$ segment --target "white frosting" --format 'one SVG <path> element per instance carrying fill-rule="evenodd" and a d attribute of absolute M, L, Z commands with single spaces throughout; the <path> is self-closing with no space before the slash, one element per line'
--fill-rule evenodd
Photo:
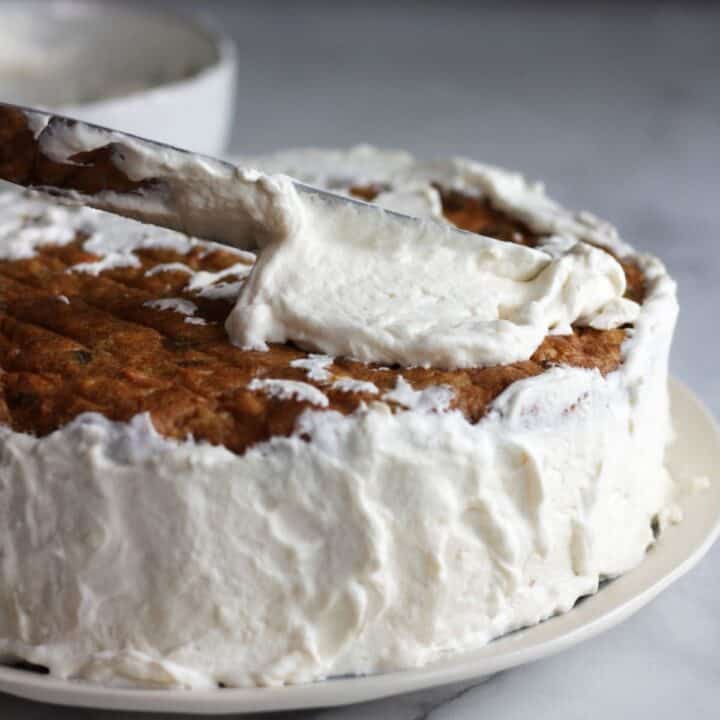
<path fill-rule="evenodd" d="M 510 385 L 480 422 L 472 426 L 453 406 L 450 388 L 413 389 L 407 381 L 348 416 L 312 407 L 303 413 L 293 434 L 255 445 L 241 456 L 207 444 L 159 438 L 145 415 L 125 425 L 88 413 L 42 439 L 0 428 L 0 654 L 46 665 L 55 676 L 155 687 L 249 686 L 309 681 L 334 675 L 388 671 L 424 664 L 446 653 L 476 647 L 504 633 L 570 609 L 580 596 L 596 591 L 600 578 L 624 572 L 641 561 L 652 538 L 651 523 L 656 516 L 672 519 L 673 485 L 662 462 L 670 431 L 666 383 L 668 352 L 677 309 L 674 285 L 658 260 L 640 257 L 648 288 L 618 369 L 604 377 L 595 371 L 560 366 Z M 249 388 L 299 399 L 327 397 L 315 387 L 294 381 L 261 379 Z M 333 357 L 317 355 L 291 363 L 316 381 L 338 383 L 329 369 Z M 569 223 L 570 213 L 517 203 L 536 223 Z M 605 225 L 572 219 L 616 252 L 628 251 Z M 348 156 L 364 163 L 368 180 L 385 180 L 371 168 L 383 158 L 364 149 Z M 338 153 L 321 161 L 329 179 L 351 171 Z M 408 156 L 395 154 L 387 162 L 393 175 L 410 165 Z M 30 256 L 38 236 L 19 249 Z M 105 223 L 91 215 L 102 234 Z"/>
<path fill-rule="evenodd" d="M 332 356 L 315 354 L 311 354 L 304 358 L 294 360 L 290 362 L 291 367 L 300 368 L 306 370 L 308 378 L 321 382 L 331 379 L 331 373 L 327 370 L 328 366 L 332 364 L 334 358 Z"/>
<path fill-rule="evenodd" d="M 74 240 L 77 233 L 83 231 L 92 212 L 84 209 L 71 209 L 50 205 L 45 201 L 33 196 L 28 196 L 19 202 L 18 195 L 12 192 L 1 192 L 0 197 L 0 257 L 12 260 L 17 260 L 32 257 L 38 248 L 44 245 L 66 245 Z"/>
<path fill-rule="evenodd" d="M 315 386 L 302 382 L 280 379 L 259 379 L 255 378 L 249 383 L 248 389 L 262 391 L 273 397 L 284 399 L 294 399 L 311 403 L 320 407 L 327 407 L 329 403 L 327 396 Z"/>
<path fill-rule="evenodd" d="M 401 375 L 397 379 L 395 388 L 383 395 L 383 399 L 397 403 L 409 409 L 421 411 L 436 410 L 448 410 L 453 397 L 453 391 L 447 386 L 432 386 L 419 391 L 414 389 Z"/>
<path fill-rule="evenodd" d="M 379 388 L 372 382 L 359 380 L 349 377 L 338 377 L 333 380 L 333 376 L 327 368 L 332 364 L 334 357 L 325 355 L 311 354 L 307 357 L 291 361 L 291 367 L 300 368 L 306 371 L 307 377 L 317 382 L 327 383 L 332 380 L 330 388 L 344 392 L 361 392 L 373 394 L 379 394 Z"/>
<path fill-rule="evenodd" d="M 334 381 L 331 387 L 336 390 L 339 390 L 343 392 L 361 392 L 373 394 L 379 394 L 379 390 L 374 383 L 367 381 L 363 381 L 352 378 L 341 378 Z"/>
<path fill-rule="evenodd" d="M 35 193 L 0 193 L 0 259 L 17 260 L 33 257 L 38 249 L 46 245 L 65 245 L 84 235 L 83 250 L 98 256 L 98 260 L 78 263 L 70 267 L 68 271 L 96 274 L 109 270 L 126 267 L 138 267 L 141 263 L 135 251 L 150 248 L 163 248 L 186 254 L 199 245 L 208 252 L 215 250 L 218 246 L 187 237 L 179 233 L 154 227 L 82 207 L 52 205 Z M 182 270 L 190 275 L 185 289 L 202 297 L 235 299 L 251 269 L 256 256 L 249 252 L 223 246 L 222 251 L 235 254 L 238 262 L 223 270 L 215 272 L 196 272 L 183 263 L 162 263 L 148 270 L 145 275 L 151 276 L 161 272 Z M 204 319 L 188 317 L 185 321 L 191 324 L 204 324 Z M 242 278 L 234 282 L 224 282 L 227 277 Z M 168 305 L 162 299 L 160 305 Z"/>
<path fill-rule="evenodd" d="M 417 217 L 443 219 L 442 201 L 439 193 L 435 188 L 423 182 L 414 183 L 410 182 L 395 190 L 381 192 L 374 198 L 373 202 L 389 210 Z"/>
<path fill-rule="evenodd" d="M 150 277 L 165 272 L 184 272 L 190 274 L 194 274 L 194 270 L 184 263 L 176 262 L 168 263 L 159 264 L 146 271 L 145 275 Z"/>
<path fill-rule="evenodd" d="M 245 253 L 248 257 L 243 262 L 237 263 L 229 267 L 222 270 L 213 272 L 207 271 L 202 271 L 194 272 L 187 286 L 188 290 L 197 292 L 202 295 L 211 287 L 217 287 L 219 282 L 228 277 L 239 277 L 242 281 L 250 274 L 254 260 L 254 256 L 249 253 Z M 243 283 L 239 283 L 241 288 Z"/>
<path fill-rule="evenodd" d="M 80 272 L 97 275 L 105 271 L 121 268 L 130 267 L 138 267 L 141 263 L 135 254 L 131 254 L 108 252 L 102 260 L 79 263 L 70 267 L 70 272 Z"/>
<path fill-rule="evenodd" d="M 377 201 L 391 209 L 437 218 L 441 204 L 437 190 L 430 183 L 436 171 L 447 186 L 486 196 L 499 208 L 514 213 L 535 230 L 552 235 L 537 249 L 468 234 L 457 234 L 432 221 L 419 227 L 398 223 L 390 215 L 365 216 L 352 205 L 327 204 L 320 198 L 295 193 L 290 183 L 276 180 L 274 206 L 289 215 L 278 234 L 264 236 L 265 247 L 226 324 L 231 341 L 242 347 L 265 350 L 268 342 L 292 341 L 305 348 L 366 361 L 451 368 L 503 364 L 529 359 L 548 333 L 569 333 L 572 323 L 607 329 L 630 323 L 637 317 L 638 304 L 623 298 L 626 276 L 616 259 L 584 241 L 618 245 L 614 232 L 606 226 L 563 210 L 546 197 L 541 186 L 529 184 L 520 175 L 464 161 L 454 161 L 448 167 L 406 163 L 379 178 L 393 184 L 393 190 L 379 194 Z M 297 160 L 289 165 L 296 170 L 300 164 Z M 361 152 L 366 162 L 370 152 Z M 352 152 L 346 162 L 352 166 Z"/>
<path fill-rule="evenodd" d="M 185 315 L 193 315 L 197 310 L 197 305 L 191 301 L 181 298 L 162 298 L 145 302 L 143 306 L 160 310 L 170 310 Z"/>
<path fill-rule="evenodd" d="M 604 251 L 582 242 L 574 242 L 565 253 L 557 254 L 469 234 L 447 233 L 444 226 L 433 222 L 418 228 L 393 222 L 387 215 L 359 216 L 354 206 L 329 205 L 311 196 L 299 197 L 288 183 L 281 190 L 288 196 L 296 221 L 285 223 L 291 230 L 265 246 L 225 325 L 232 342 L 242 347 L 264 350 L 269 342 L 292 341 L 305 348 L 364 361 L 451 368 L 512 363 L 528 359 L 550 331 L 559 327 L 568 332 L 572 323 L 615 327 L 632 321 L 637 316 L 638 305 L 622 298 L 626 279 L 621 265 Z"/>
<path fill-rule="evenodd" d="M 84 235 L 83 249 L 102 258 L 98 263 L 80 263 L 70 269 L 96 274 L 106 269 L 137 266 L 138 259 L 134 252 L 146 248 L 166 248 L 184 254 L 199 245 L 209 249 L 217 247 L 169 230 L 164 230 L 83 207 L 54 205 L 38 193 L 30 192 L 19 194 L 10 191 L 0 193 L 0 259 L 17 260 L 33 257 L 41 247 L 66 245 Z M 251 254 L 223 246 L 223 251 L 237 253 L 240 259 L 252 262 L 255 257 Z"/>
<path fill-rule="evenodd" d="M 198 308 L 196 304 L 184 298 L 163 298 L 145 302 L 143 306 L 163 311 L 173 311 L 186 316 L 193 316 Z M 197 320 L 203 318 L 194 318 Z"/>

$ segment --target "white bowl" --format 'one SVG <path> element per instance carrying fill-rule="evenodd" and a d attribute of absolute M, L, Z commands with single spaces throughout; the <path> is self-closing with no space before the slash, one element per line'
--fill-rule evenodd
<path fill-rule="evenodd" d="M 0 100 L 38 107 L 211 155 L 221 155 L 226 148 L 233 120 L 236 58 L 233 46 L 227 39 L 194 20 L 126 4 L 99 2 L 17 0 L 0 3 Z"/>

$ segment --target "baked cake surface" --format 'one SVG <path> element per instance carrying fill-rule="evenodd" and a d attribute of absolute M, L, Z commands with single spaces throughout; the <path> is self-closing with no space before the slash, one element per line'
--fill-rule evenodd
<path fill-rule="evenodd" d="M 627 282 L 626 297 L 642 304 L 634 325 L 601 330 L 578 326 L 566 335 L 548 335 L 530 359 L 508 365 L 454 370 L 390 367 L 309 353 L 286 343 L 255 352 L 230 345 L 224 323 L 253 265 L 254 255 L 13 193 L 0 196 L 0 529 L 6 551 L 0 559 L 0 654 L 41 664 L 58 676 L 156 686 L 252 685 L 307 681 L 338 674 L 374 672 L 418 665 L 570 609 L 579 596 L 596 591 L 600 577 L 625 571 L 639 562 L 653 538 L 651 527 L 672 501 L 672 484 L 662 463 L 669 432 L 667 357 L 676 311 L 673 283 L 658 260 L 633 253 L 607 224 L 550 203 L 541 189 L 508 172 L 460 161 L 423 166 L 408 156 L 361 148 L 346 152 L 301 151 L 251 161 L 262 170 L 285 173 L 391 206 L 418 194 L 460 228 L 531 247 L 556 234 L 600 246 L 621 261 Z"/>

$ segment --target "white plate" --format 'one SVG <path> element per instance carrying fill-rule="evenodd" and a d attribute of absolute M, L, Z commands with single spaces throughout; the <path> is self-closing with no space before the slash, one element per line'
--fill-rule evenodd
<path fill-rule="evenodd" d="M 78 682 L 64 681 L 26 671 L 0 667 L 0 690 L 34 700 L 59 704 L 115 709 L 214 714 L 279 710 L 342 705 L 484 676 L 556 653 L 619 623 L 643 606 L 697 563 L 720 533 L 720 477 L 714 475 L 720 464 L 720 432 L 709 414 L 695 396 L 679 382 L 671 380 L 671 396 L 677 439 L 669 454 L 669 465 L 676 477 L 706 476 L 712 480 L 709 489 L 681 499 L 685 521 L 668 529 L 638 568 L 607 584 L 597 594 L 582 601 L 570 612 L 498 640 L 481 649 L 453 656 L 424 668 L 373 676 L 336 679 L 312 684 L 273 688 L 198 690 L 133 690 L 105 688 Z"/>

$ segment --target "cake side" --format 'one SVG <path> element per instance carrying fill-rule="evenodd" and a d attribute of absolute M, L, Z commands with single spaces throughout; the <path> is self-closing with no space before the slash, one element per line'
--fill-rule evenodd
<path fill-rule="evenodd" d="M 585 218 L 585 240 L 606 247 L 624 261 L 630 292 L 643 302 L 633 328 L 548 337 L 541 348 L 546 355 L 515 366 L 467 371 L 385 370 L 277 347 L 283 359 L 268 370 L 259 352 L 248 364 L 268 371 L 241 376 L 243 391 L 295 412 L 289 430 L 282 425 L 241 444 L 173 439 L 173 424 L 162 425 L 164 408 L 111 420 L 84 410 L 67 415 L 63 427 L 0 429 L 0 513 L 5 553 L 0 563 L 0 653 L 48 666 L 56 676 L 155 686 L 257 685 L 307 681 L 338 674 L 376 672 L 423 664 L 447 652 L 476 647 L 504 633 L 570 609 L 578 597 L 596 590 L 600 577 L 621 573 L 639 563 L 653 538 L 651 524 L 671 500 L 672 488 L 662 460 L 668 435 L 667 358 L 676 312 L 674 286 L 659 261 L 634 255 L 607 226 Z M 133 296 L 131 277 L 167 282 L 162 293 L 186 300 L 187 273 L 178 269 L 154 270 L 179 258 L 148 243 L 153 265 L 137 250 L 138 261 L 118 259 L 101 277 L 127 278 L 127 296 L 136 304 L 164 299 Z M 99 261 L 70 236 L 55 244 L 54 292 L 74 303 L 88 301 L 59 291 L 93 285 L 93 308 L 113 299 L 118 289 L 65 270 L 72 264 Z M 47 274 L 32 265 L 43 252 L 24 259 L 23 274 L 1 271 L 13 319 Z M 192 298 L 200 310 L 187 314 L 150 307 L 144 310 L 167 334 L 207 327 L 185 321 L 196 316 L 214 323 L 209 298 Z M 525 208 L 519 232 L 527 243 L 542 232 L 581 232 L 560 210 L 543 207 L 545 225 Z M 390 193 L 389 178 L 325 158 L 326 184 L 344 167 L 346 185 Z M 23 341 L 23 348 L 43 347 L 51 335 L 67 341 L 70 326 L 41 327 L 49 308 L 46 299 L 20 323 L 46 332 Z M 126 354 L 113 370 L 133 388 L 155 377 Z M 200 369 L 227 344 L 219 340 L 182 359 Z M 99 335 L 91 353 L 120 352 L 115 332 Z M 489 197 L 439 177 L 434 182 L 466 197 Z M 393 177 L 409 168 L 392 156 Z M 112 384 L 95 389 L 97 399 L 119 387 Z M 489 214 L 498 227 L 515 215 Z M 302 383 L 327 397 L 327 405 L 310 391 L 289 383 Z M 177 426 L 185 436 L 192 411 Z M 88 350 L 83 344 L 65 349 L 70 354 Z M 128 300 L 127 318 L 140 311 Z M 174 358 L 162 372 L 178 372 Z M 183 253 L 192 265 L 195 248 Z"/>

